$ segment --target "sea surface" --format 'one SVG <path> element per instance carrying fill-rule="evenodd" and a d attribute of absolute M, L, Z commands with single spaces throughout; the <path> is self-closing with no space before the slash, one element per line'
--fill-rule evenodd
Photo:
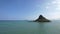
<path fill-rule="evenodd" d="M 56 20 L 51 22 L 47 22 L 43 23 L 39 22 L 33 22 L 21 20 L 0 20 L 0 34 L 60 34 L 60 20 Z"/>

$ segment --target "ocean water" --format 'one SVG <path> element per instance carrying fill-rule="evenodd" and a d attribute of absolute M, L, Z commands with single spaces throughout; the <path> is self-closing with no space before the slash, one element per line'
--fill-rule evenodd
<path fill-rule="evenodd" d="M 56 21 L 42 23 L 36 22 L 32 22 L 19 20 L 0 20 L 0 34 L 60 34 L 60 21 L 58 20 L 54 20 Z"/>

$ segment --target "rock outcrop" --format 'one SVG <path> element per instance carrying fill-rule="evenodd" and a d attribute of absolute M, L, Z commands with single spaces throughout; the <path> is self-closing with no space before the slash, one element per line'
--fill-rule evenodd
<path fill-rule="evenodd" d="M 51 21 L 47 19 L 41 15 L 40 14 L 39 18 L 34 21 L 35 22 L 49 22 Z"/>

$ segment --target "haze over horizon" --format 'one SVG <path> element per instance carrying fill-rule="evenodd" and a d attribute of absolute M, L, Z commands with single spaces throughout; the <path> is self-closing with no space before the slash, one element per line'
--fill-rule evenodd
<path fill-rule="evenodd" d="M 60 0 L 0 0 L 0 20 L 33 20 L 39 17 L 39 15 L 42 15 L 47 18 L 53 20 L 59 20 L 60 18 Z"/>

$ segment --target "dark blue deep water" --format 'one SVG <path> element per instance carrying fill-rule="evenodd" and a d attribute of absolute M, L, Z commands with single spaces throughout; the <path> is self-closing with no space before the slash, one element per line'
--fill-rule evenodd
<path fill-rule="evenodd" d="M 34 22 L 25 21 L 19 20 L 0 20 L 0 34 L 60 34 L 60 21 L 58 20 L 54 20 L 56 21 L 42 23 Z"/>

